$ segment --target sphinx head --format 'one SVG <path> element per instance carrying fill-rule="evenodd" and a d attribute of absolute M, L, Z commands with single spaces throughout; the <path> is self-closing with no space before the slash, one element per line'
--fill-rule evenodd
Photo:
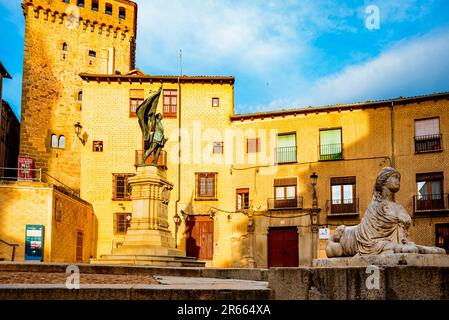
<path fill-rule="evenodd" d="M 394 193 L 398 192 L 400 187 L 400 178 L 401 176 L 399 172 L 395 169 L 391 167 L 384 167 L 380 172 L 377 177 L 374 189 L 374 193 L 376 193 L 381 194 L 382 192 L 385 188 Z"/>

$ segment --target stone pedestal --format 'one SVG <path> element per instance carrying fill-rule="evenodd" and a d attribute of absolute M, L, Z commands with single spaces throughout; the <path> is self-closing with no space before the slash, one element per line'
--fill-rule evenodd
<path fill-rule="evenodd" d="M 426 254 L 404 253 L 400 253 L 396 254 L 371 255 L 322 259 L 317 259 L 313 261 L 313 267 L 329 268 L 342 267 L 364 267 L 371 265 L 390 267 L 394 266 L 437 267 L 449 267 L 449 255 L 439 254 Z"/>
<path fill-rule="evenodd" d="M 113 249 L 111 255 L 104 255 L 99 259 L 92 260 L 92 263 L 99 264 L 134 264 L 143 265 L 203 267 L 205 264 L 196 260 L 196 258 L 186 257 L 185 252 L 175 248 L 175 241 L 169 229 L 168 214 L 168 205 L 170 196 L 170 192 L 173 188 L 173 184 L 167 180 L 165 171 L 155 166 L 142 166 L 137 168 L 137 175 L 127 180 L 131 188 L 132 208 L 133 215 L 130 228 L 127 231 L 123 245 Z"/>

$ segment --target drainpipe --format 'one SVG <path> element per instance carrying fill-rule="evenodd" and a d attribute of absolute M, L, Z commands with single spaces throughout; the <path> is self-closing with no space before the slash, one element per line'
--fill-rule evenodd
<path fill-rule="evenodd" d="M 394 118 L 394 103 L 392 100 L 391 105 L 390 117 L 391 131 L 391 164 L 394 169 L 395 167 L 395 140 L 394 133 L 395 135 Z"/>
<path fill-rule="evenodd" d="M 181 193 L 181 137 L 181 131 L 180 133 L 181 126 L 182 100 L 181 87 L 180 78 L 182 74 L 178 77 L 178 95 L 179 99 L 178 106 L 179 104 L 178 117 L 178 143 L 179 147 L 178 154 L 178 175 L 177 179 L 178 185 L 177 199 L 175 203 L 175 206 L 176 214 L 179 214 L 179 205 Z"/>

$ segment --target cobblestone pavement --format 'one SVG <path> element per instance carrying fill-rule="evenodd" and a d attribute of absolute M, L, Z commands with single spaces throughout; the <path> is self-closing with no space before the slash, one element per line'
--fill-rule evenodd
<path fill-rule="evenodd" d="M 69 274 L 61 273 L 48 273 L 26 272 L 0 272 L 0 284 L 65 284 Z M 155 284 L 159 284 L 152 276 L 136 275 L 116 275 L 94 274 L 80 274 L 80 284 Z"/>

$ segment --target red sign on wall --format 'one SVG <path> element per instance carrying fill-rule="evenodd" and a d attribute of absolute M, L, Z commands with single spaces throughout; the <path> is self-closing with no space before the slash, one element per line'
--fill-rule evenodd
<path fill-rule="evenodd" d="M 34 178 L 34 161 L 32 158 L 28 157 L 19 157 L 18 160 L 18 180 L 21 181 L 32 181 Z"/>

